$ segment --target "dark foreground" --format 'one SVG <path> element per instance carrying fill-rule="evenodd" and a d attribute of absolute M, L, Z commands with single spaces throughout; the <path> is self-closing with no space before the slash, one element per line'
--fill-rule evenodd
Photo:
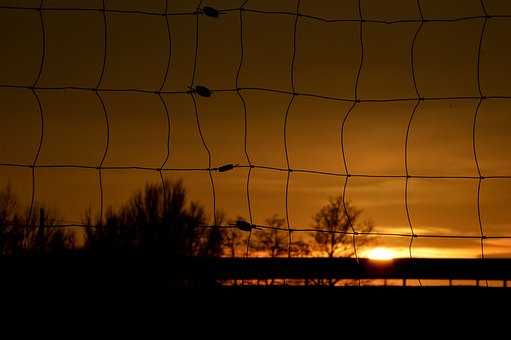
<path fill-rule="evenodd" d="M 340 289 L 356 291 L 425 290 L 438 290 L 438 287 L 425 287 L 433 285 L 453 286 L 449 289 L 468 290 L 474 289 L 511 286 L 511 259 L 396 259 L 392 261 L 374 261 L 363 259 L 340 258 L 336 259 L 318 258 L 173 258 L 143 254 L 129 254 L 114 256 L 86 255 L 78 254 L 63 256 L 28 256 L 0 258 L 1 277 L 0 284 L 3 288 L 17 289 L 27 289 L 42 288 L 52 290 L 74 290 L 78 289 L 106 291 L 166 291 L 175 288 L 218 288 L 242 291 L 261 289 L 273 290 Z M 468 287 L 459 285 L 469 285 L 481 287 Z M 422 287 L 417 286 L 420 279 Z"/>
<path fill-rule="evenodd" d="M 439 312 L 449 315 L 464 311 L 471 314 L 498 310 L 497 306 L 507 305 L 511 289 L 503 287 L 504 280 L 511 279 L 511 260 L 396 260 L 384 263 L 364 260 L 338 259 L 259 259 L 195 258 L 167 259 L 151 256 L 86 256 L 75 255 L 64 257 L 36 257 L 0 258 L 1 273 L 0 288 L 3 309 L 19 315 L 32 311 L 39 317 L 50 313 L 50 307 L 65 317 L 75 319 L 75 313 L 101 315 L 100 320 L 109 320 L 113 317 L 126 314 L 137 320 L 145 315 L 157 315 L 165 319 L 165 324 L 183 319 L 190 321 L 200 317 L 219 318 L 223 325 L 238 317 L 241 323 L 260 323 L 262 316 L 301 318 L 323 320 L 329 316 L 337 320 L 343 315 L 347 318 L 394 316 L 391 310 L 416 318 L 416 310 L 436 318 Z M 443 279 L 445 285 L 460 279 L 480 280 L 480 286 L 415 286 L 417 277 L 423 279 Z M 350 286 L 328 286 L 333 278 L 349 280 Z M 500 287 L 486 287 L 486 279 L 501 281 Z M 358 278 L 364 285 L 370 280 L 379 280 L 379 286 L 358 285 Z M 384 279 L 397 281 L 400 286 L 383 286 Z M 218 283 L 237 279 L 237 284 L 222 285 Z M 406 278 L 406 286 L 402 286 L 402 277 Z M 475 309 L 476 305 L 484 305 L 483 309 Z M 307 277 L 308 285 L 303 285 Z M 270 277 L 275 280 L 272 286 Z"/>

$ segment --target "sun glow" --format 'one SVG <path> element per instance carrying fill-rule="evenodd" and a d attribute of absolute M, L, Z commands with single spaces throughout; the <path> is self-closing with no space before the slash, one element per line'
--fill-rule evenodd
<path fill-rule="evenodd" d="M 381 247 L 377 247 L 368 251 L 366 255 L 368 259 L 375 260 L 391 260 L 396 257 L 395 256 L 395 252 L 387 248 Z"/>

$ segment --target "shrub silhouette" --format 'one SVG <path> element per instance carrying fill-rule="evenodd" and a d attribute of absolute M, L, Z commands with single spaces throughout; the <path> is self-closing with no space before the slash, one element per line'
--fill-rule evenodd
<path fill-rule="evenodd" d="M 75 238 L 73 233 L 68 231 L 64 228 L 55 228 L 57 217 L 56 213 L 49 213 L 45 207 L 38 202 L 34 202 L 31 212 L 28 208 L 21 214 L 17 198 L 8 184 L 5 189 L 0 192 L 0 255 L 9 255 L 14 256 L 18 255 L 43 254 L 62 254 L 72 251 L 75 247 Z"/>
<path fill-rule="evenodd" d="M 107 211 L 104 221 L 97 221 L 94 228 L 87 229 L 86 233 L 85 250 L 89 252 L 109 253 L 137 251 L 147 254 L 155 254 L 169 256 L 216 256 L 222 251 L 220 247 L 222 240 L 221 233 L 214 228 L 210 229 L 200 227 L 206 224 L 207 218 L 204 208 L 196 202 L 186 203 L 186 191 L 181 181 L 174 182 L 167 180 L 159 184 L 147 184 L 143 190 L 136 193 L 115 212 L 111 207 Z M 85 220 L 85 224 L 90 224 L 91 220 L 90 212 L 87 212 Z"/>

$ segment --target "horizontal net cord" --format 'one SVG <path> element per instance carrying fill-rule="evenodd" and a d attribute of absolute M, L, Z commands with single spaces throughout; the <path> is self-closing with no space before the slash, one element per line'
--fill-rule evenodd
<path fill-rule="evenodd" d="M 255 87 L 239 87 L 241 88 L 219 89 L 210 89 L 211 94 L 218 93 L 248 91 L 276 93 L 274 94 L 290 95 L 306 97 L 351 103 L 373 103 L 396 102 L 415 102 L 419 99 L 414 97 L 378 98 L 366 98 L 354 99 L 350 97 L 345 97 L 325 96 L 312 93 L 302 92 L 296 92 L 285 90 L 271 88 Z M 112 93 L 119 92 L 127 92 L 157 95 L 183 95 L 193 93 L 194 90 L 160 90 L 129 88 L 101 88 L 73 86 L 60 86 L 60 87 L 21 85 L 0 84 L 0 88 L 7 88 L 46 91 L 52 91 L 69 90 Z M 472 96 L 426 96 L 419 98 L 420 101 L 436 101 L 459 100 L 497 100 L 502 99 L 504 100 L 511 99 L 511 95 L 498 95 Z"/>
<path fill-rule="evenodd" d="M 385 237 L 422 238 L 449 239 L 468 239 L 481 240 L 481 235 L 441 234 L 431 234 L 417 233 L 413 234 L 407 233 L 369 231 L 371 232 L 345 230 L 347 231 L 337 230 L 330 230 L 302 227 L 290 226 L 289 230 L 293 233 L 316 233 L 354 235 L 377 236 Z M 62 222 L 41 226 L 44 228 L 70 228 L 74 227 L 81 228 L 91 228 L 91 229 L 108 227 L 108 225 L 98 225 L 83 223 L 62 221 Z M 273 230 L 288 233 L 288 228 L 257 224 L 250 224 L 250 231 Z M 248 234 L 249 230 L 239 229 L 236 225 L 224 224 L 217 225 L 209 224 L 204 225 L 199 225 L 198 228 L 207 229 L 217 228 L 222 229 L 232 229 L 239 230 Z M 4 226 L 19 227 L 36 228 L 40 226 L 38 224 L 16 223 L 5 223 Z M 511 239 L 511 235 L 485 235 L 482 239 Z"/>
<path fill-rule="evenodd" d="M 511 179 L 511 175 L 493 175 L 477 176 L 435 175 L 404 175 L 382 174 L 370 174 L 351 172 L 349 174 L 314 170 L 295 168 L 284 168 L 253 164 L 249 165 L 232 165 L 232 169 L 239 168 L 243 169 L 246 168 L 257 169 L 280 172 L 291 172 L 331 176 L 344 177 L 375 178 L 400 179 L 408 178 L 411 179 L 447 179 L 474 180 Z M 152 171 L 162 172 L 181 171 L 211 171 L 226 172 L 222 170 L 224 166 L 217 167 L 189 168 L 185 167 L 181 168 L 161 167 L 129 166 L 101 166 L 73 164 L 41 164 L 33 165 L 28 163 L 24 164 L 20 163 L 0 163 L 0 166 L 9 167 L 34 168 L 65 168 L 74 169 L 95 170 L 99 169 L 115 171 L 129 170 Z"/>
<path fill-rule="evenodd" d="M 216 9 L 219 14 L 228 14 L 232 13 L 236 14 L 240 11 L 257 14 L 266 15 L 276 15 L 296 17 L 327 23 L 338 23 L 342 22 L 351 23 L 361 22 L 379 24 L 395 24 L 418 23 L 422 22 L 429 23 L 455 22 L 485 19 L 506 19 L 511 18 L 511 14 L 495 14 L 446 17 L 425 17 L 422 19 L 413 18 L 399 19 L 391 19 L 369 18 L 360 19 L 354 18 L 329 18 L 290 11 L 277 11 L 253 9 L 241 7 L 237 8 Z M 3 5 L 0 9 L 52 12 L 103 12 L 115 14 L 127 14 L 147 16 L 194 16 L 198 14 L 203 14 L 202 11 L 185 11 L 167 12 L 121 9 L 114 9 L 67 7 L 42 7 L 44 8 L 25 6 L 7 6 Z"/>

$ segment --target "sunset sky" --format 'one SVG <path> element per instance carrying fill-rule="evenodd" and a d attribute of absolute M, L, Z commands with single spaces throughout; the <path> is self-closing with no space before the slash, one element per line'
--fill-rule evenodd
<path fill-rule="evenodd" d="M 290 173 L 288 200 L 289 222 L 293 228 L 311 229 L 314 215 L 332 197 L 343 193 L 346 163 L 350 174 L 405 176 L 405 133 L 417 99 L 412 72 L 411 45 L 420 23 L 363 23 L 363 59 L 357 90 L 357 99 L 376 101 L 356 104 L 344 126 L 344 161 L 341 146 L 341 125 L 352 104 L 361 55 L 358 1 L 301 0 L 300 13 L 328 19 L 354 19 L 347 22 L 326 22 L 304 16 L 298 19 L 294 46 L 295 16 L 243 11 L 243 60 L 238 83 L 245 101 L 247 113 L 247 152 L 253 165 L 287 169 L 285 141 L 291 168 L 328 172 L 333 174 Z M 464 99 L 424 100 L 418 106 L 411 125 L 408 142 L 408 173 L 419 176 L 475 177 L 434 179 L 410 178 L 408 185 L 408 205 L 414 233 L 422 235 L 480 235 L 477 208 L 478 174 L 472 143 L 474 117 L 479 100 L 477 60 L 484 18 L 475 18 L 449 22 L 425 22 L 415 40 L 413 57 L 417 89 L 423 98 L 468 97 Z M 100 209 L 98 167 L 105 152 L 107 129 L 101 105 L 94 91 L 42 89 L 36 91 L 41 101 L 44 120 L 44 138 L 37 165 L 86 165 L 90 170 L 66 167 L 36 168 L 35 198 L 57 212 L 63 222 L 79 223 L 88 207 L 97 215 Z M 10 184 L 24 206 L 29 206 L 32 192 L 32 169 L 7 165 L 32 165 L 41 135 L 40 109 L 30 88 L 10 88 L 5 85 L 33 86 L 39 71 L 43 49 L 39 11 L 0 8 L 0 122 L 0 188 Z M 139 89 L 168 92 L 187 91 L 192 79 L 196 41 L 195 15 L 169 15 L 170 47 L 165 16 L 111 12 L 107 14 L 107 50 L 101 89 Z M 51 10 L 57 8 L 101 8 L 101 1 L 67 1 L 47 0 L 42 4 L 45 33 L 44 64 L 37 87 L 96 87 L 103 67 L 104 25 L 101 11 Z M 488 18 L 482 41 L 479 68 L 481 94 L 491 98 L 481 101 L 476 128 L 476 151 L 482 177 L 511 176 L 511 44 L 511 17 Z M 158 94 L 129 91 L 101 91 L 109 120 L 110 140 L 103 167 L 131 166 L 160 168 L 167 155 L 167 116 Z M 214 90 L 234 90 L 240 60 L 240 11 L 230 11 L 213 18 L 200 15 L 197 66 L 194 82 Z M 199 122 L 215 168 L 228 163 L 248 165 L 245 150 L 244 106 L 236 91 L 214 91 L 210 98 L 197 98 Z M 362 219 L 373 220 L 376 232 L 410 234 L 404 201 L 405 177 L 349 177 L 346 200 L 363 211 Z M 208 155 L 199 135 L 191 94 L 162 93 L 170 118 L 170 153 L 165 169 L 208 168 Z M 484 178 L 480 190 L 481 226 L 486 236 L 511 236 L 511 178 Z M 286 215 L 285 198 L 287 172 L 256 168 L 251 173 L 249 190 L 253 222 L 262 225 L 272 214 Z M 248 168 L 242 167 L 223 173 L 213 173 L 217 209 L 224 211 L 231 220 L 239 216 L 249 220 L 246 189 Z M 161 181 L 158 171 L 132 170 L 103 170 L 104 207 L 116 207 L 146 183 Z M 414 257 L 480 257 L 480 239 L 418 238 L 413 243 Z M 361 0 L 362 18 L 386 20 L 421 19 L 416 0 Z M 478 17 L 484 15 L 480 0 L 420 0 L 423 17 L 429 19 Z M 212 220 L 212 194 L 208 171 L 164 171 L 165 178 L 183 180 L 191 198 L 205 205 Z M 164 0 L 106 0 L 107 8 L 161 13 L 166 9 Z M 245 7 L 250 10 L 296 12 L 296 1 L 249 0 Z M 392 249 L 396 256 L 408 257 L 409 237 L 377 237 L 377 246 Z M 484 242 L 486 256 L 511 257 L 511 239 L 489 239 Z M 510 0 L 484 0 L 486 11 L 492 15 L 511 15 Z M 291 95 L 253 89 L 258 87 L 292 92 L 291 71 L 297 93 L 329 97 L 296 96 L 289 110 L 284 139 L 285 116 Z M 194 12 L 198 1 L 168 1 L 168 13 Z M 204 1 L 202 5 L 222 9 L 238 8 L 245 1 Z M 39 7 L 40 0 L 0 0 L 0 6 Z M 164 77 L 170 50 L 171 54 L 168 76 Z M 378 100 L 403 99 L 386 103 Z"/>

